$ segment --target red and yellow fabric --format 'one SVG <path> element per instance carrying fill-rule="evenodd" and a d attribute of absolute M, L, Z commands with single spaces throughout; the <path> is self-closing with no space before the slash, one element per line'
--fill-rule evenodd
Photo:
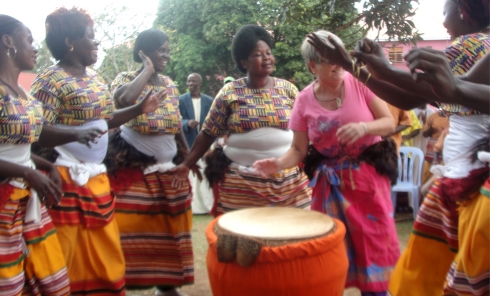
<path fill-rule="evenodd" d="M 311 202 L 311 188 L 308 187 L 309 181 L 306 175 L 297 167 L 285 170 L 281 173 L 274 174 L 265 179 L 258 175 L 244 172 L 239 172 L 238 168 L 232 166 L 227 169 L 224 181 L 220 182 L 216 187 L 217 198 L 216 203 L 216 210 L 213 212 L 216 216 L 233 210 L 252 207 L 261 207 L 276 206 L 283 207 L 310 208 Z"/>
<path fill-rule="evenodd" d="M 114 220 L 102 227 L 92 228 L 86 228 L 82 225 L 56 225 L 58 235 L 60 243 L 67 265 L 72 294 L 95 295 L 125 295 L 125 282 L 124 277 L 125 263 L 123 254 L 121 248 L 118 227 Z"/>
<path fill-rule="evenodd" d="M 398 261 L 390 281 L 389 288 L 390 294 L 394 296 L 415 295 L 441 295 L 446 279 L 452 278 L 450 268 L 455 258 L 460 266 L 468 266 L 472 270 L 479 270 L 480 264 L 475 265 L 472 258 L 466 255 L 468 251 L 463 251 L 462 255 L 458 254 L 461 249 L 466 250 L 474 245 L 476 249 L 485 249 L 485 245 L 476 246 L 474 240 L 462 240 L 460 236 L 463 232 L 465 238 L 481 237 L 481 232 L 474 233 L 477 227 L 461 229 L 461 227 L 473 223 L 481 227 L 486 223 L 483 215 L 471 212 L 474 207 L 468 206 L 475 202 L 475 192 L 484 177 L 488 175 L 488 168 L 472 171 L 472 173 L 468 178 L 460 179 L 439 178 L 435 180 L 429 192 L 424 199 L 415 223 L 406 249 Z M 465 213 L 465 220 L 460 220 L 461 213 Z"/>
<path fill-rule="evenodd" d="M 449 272 L 446 278 L 446 283 L 444 291 L 445 295 L 490 295 L 490 177 L 478 192 L 473 195 L 470 201 L 460 208 L 458 231 L 459 241 L 459 250 L 451 265 Z"/>
<path fill-rule="evenodd" d="M 24 222 L 29 191 L 25 189 L 17 189 L 4 182 L 0 187 L 1 195 L 8 194 L 6 203 L 0 210 L 0 295 L 70 295 L 69 281 L 65 262 L 54 226 L 44 206 L 41 207 L 41 223 Z"/>
<path fill-rule="evenodd" d="M 181 117 L 179 109 L 179 92 L 177 86 L 168 76 L 158 75 L 164 82 L 165 86 L 146 85 L 144 89 L 136 101 L 135 104 L 143 100 L 150 92 L 155 93 L 162 90 L 166 91 L 167 95 L 160 108 L 153 112 L 140 115 L 126 123 L 125 126 L 129 127 L 140 134 L 153 135 L 175 134 L 179 133 L 182 127 L 181 121 Z M 132 81 L 138 76 L 139 72 L 135 71 L 131 72 L 123 72 L 119 74 L 111 84 L 111 91 L 113 92 L 119 87 Z"/>
<path fill-rule="evenodd" d="M 117 226 L 114 221 L 114 197 L 111 192 L 108 178 L 105 173 L 90 178 L 86 184 L 82 186 L 77 185 L 71 178 L 67 168 L 59 166 L 58 170 L 62 179 L 62 188 L 64 195 L 59 205 L 50 209 L 50 214 L 57 229 L 61 247 L 67 264 L 72 293 L 79 293 L 95 295 L 121 295 L 125 294 L 124 269 L 124 259 L 121 248 Z M 88 76 L 82 77 L 73 77 L 56 64 L 45 69 L 42 73 L 37 76 L 32 85 L 31 92 L 35 98 L 43 103 L 44 115 L 46 121 L 50 124 L 58 124 L 76 126 L 80 126 L 88 122 L 102 119 L 111 120 L 114 109 L 112 97 L 104 81 L 91 69 L 87 69 Z"/>
<path fill-rule="evenodd" d="M 194 279 L 193 254 L 191 236 L 192 219 L 190 187 L 189 183 L 179 188 L 173 188 L 171 184 L 172 174 L 155 172 L 132 180 L 126 186 L 122 185 L 114 189 L 117 196 L 116 209 L 116 220 L 119 227 L 122 247 L 126 261 L 126 282 L 128 286 L 180 286 L 193 283 Z M 131 173 L 131 169 L 126 170 L 122 169 L 117 171 L 117 176 L 121 178 L 121 174 Z"/>
<path fill-rule="evenodd" d="M 62 187 L 64 195 L 59 204 L 50 208 L 50 214 L 53 220 L 56 225 L 82 225 L 88 229 L 92 228 L 103 227 L 112 221 L 114 217 L 114 210 L 115 198 L 111 191 L 107 174 L 100 174 L 88 180 L 87 184 L 81 186 L 77 184 L 70 178 L 69 168 L 61 166 L 57 167 L 63 182 Z"/>

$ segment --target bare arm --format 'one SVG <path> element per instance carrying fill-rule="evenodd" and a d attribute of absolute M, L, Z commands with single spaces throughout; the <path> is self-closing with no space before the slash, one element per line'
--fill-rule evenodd
<path fill-rule="evenodd" d="M 306 157 L 308 149 L 308 145 L 309 141 L 307 132 L 297 131 L 293 131 L 293 140 L 290 148 L 285 155 L 279 158 L 273 158 L 265 159 L 257 161 L 253 164 L 253 167 L 257 173 L 261 175 L 263 178 L 267 178 L 271 174 L 277 173 L 278 171 L 293 167 L 294 167 Z"/>
<path fill-rule="evenodd" d="M 123 107 L 121 108 L 132 106 L 143 91 L 147 83 L 149 78 L 155 73 L 154 68 L 152 63 L 150 59 L 140 50 L 139 54 L 143 62 L 143 69 L 135 79 L 130 82 L 120 86 L 115 90 L 114 95 L 114 99 L 118 107 Z"/>
<path fill-rule="evenodd" d="M 409 67 L 414 74 L 415 80 L 420 85 L 428 85 L 438 98 L 438 101 L 462 105 L 490 115 L 490 65 L 490 54 L 487 54 L 478 62 L 460 79 L 452 74 L 442 52 L 424 48 L 420 49 L 412 50 L 406 57 Z"/>
<path fill-rule="evenodd" d="M 355 73 L 356 65 L 354 65 L 350 55 L 343 46 L 339 44 L 333 39 L 328 40 L 336 47 L 334 48 L 330 47 L 312 33 L 308 35 L 309 42 L 323 57 L 335 62 L 363 83 L 374 93 L 380 98 L 394 106 L 404 110 L 410 110 L 424 103 L 430 102 L 435 100 L 426 99 L 413 94 L 394 85 L 377 78 L 368 71 L 370 65 L 368 62 L 368 69 L 362 68 L 359 73 Z M 382 58 L 374 55 L 367 55 L 364 58 L 373 64 L 380 64 L 382 65 L 377 67 L 391 67 L 384 57 L 381 49 Z M 361 52 L 353 52 L 352 55 L 357 58 L 357 57 L 365 54 Z M 362 62 L 367 62 L 366 60 Z"/>
<path fill-rule="evenodd" d="M 52 148 L 61 145 L 72 142 L 78 142 L 86 145 L 90 148 L 90 143 L 97 143 L 96 138 L 98 138 L 106 132 L 99 129 L 94 128 L 83 130 L 60 129 L 53 127 L 44 125 L 38 141 L 39 145 Z"/>

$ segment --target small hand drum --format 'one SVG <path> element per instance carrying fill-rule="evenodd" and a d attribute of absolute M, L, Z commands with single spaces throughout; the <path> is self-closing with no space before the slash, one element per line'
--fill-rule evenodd
<path fill-rule="evenodd" d="M 207 266 L 213 295 L 342 295 L 347 274 L 348 262 L 344 243 L 345 227 L 341 222 L 321 213 L 293 208 L 269 207 L 271 208 L 251 208 L 227 213 L 213 220 L 205 230 L 209 245 L 207 257 Z"/>

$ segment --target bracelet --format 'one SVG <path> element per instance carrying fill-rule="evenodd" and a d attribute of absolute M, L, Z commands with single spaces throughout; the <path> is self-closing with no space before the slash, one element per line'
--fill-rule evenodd
<path fill-rule="evenodd" d="M 361 122 L 358 123 L 363 126 L 365 132 L 364 136 L 365 135 L 368 133 L 368 128 L 366 124 L 367 123 Z"/>
<path fill-rule="evenodd" d="M 368 76 L 364 84 L 365 85 L 367 85 L 367 83 L 369 80 L 371 76 L 371 73 L 368 73 Z"/>

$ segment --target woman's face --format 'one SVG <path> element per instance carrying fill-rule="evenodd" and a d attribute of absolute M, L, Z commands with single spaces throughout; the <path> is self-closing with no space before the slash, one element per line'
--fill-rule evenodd
<path fill-rule="evenodd" d="M 31 32 L 25 25 L 22 25 L 18 28 L 17 28 L 12 36 L 13 45 L 14 45 L 17 51 L 15 55 L 15 60 L 21 70 L 32 70 L 35 65 L 38 51 L 33 45 L 33 38 Z M 10 54 L 12 55 L 14 54 L 14 50 L 10 50 Z"/>
<path fill-rule="evenodd" d="M 344 78 L 345 70 L 341 66 L 337 65 L 331 65 L 327 60 L 322 60 L 319 64 L 312 61 L 309 64 L 311 70 L 320 82 L 328 84 L 334 84 L 341 83 Z"/>
<path fill-rule="evenodd" d="M 256 44 L 255 48 L 247 59 L 241 61 L 242 66 L 246 69 L 248 74 L 254 76 L 260 77 L 264 77 L 270 75 L 274 69 L 275 59 L 269 46 L 265 41 L 259 40 Z"/>
<path fill-rule="evenodd" d="M 170 52 L 169 43 L 167 40 L 166 42 L 154 51 L 148 55 L 152 62 L 156 73 L 163 73 L 166 69 L 168 63 L 170 59 Z"/>
<path fill-rule="evenodd" d="M 458 6 L 456 2 L 452 0 L 446 0 L 443 10 L 444 19 L 443 24 L 451 38 L 451 39 L 455 39 L 459 36 L 464 35 L 472 32 L 465 32 L 463 28 L 466 28 L 464 21 L 461 20 L 460 16 L 460 12 Z"/>
<path fill-rule="evenodd" d="M 83 65 L 88 66 L 95 64 L 97 62 L 98 52 L 98 45 L 100 44 L 95 38 L 95 34 L 94 30 L 92 26 L 87 26 L 84 36 L 80 39 L 73 41 L 73 53 L 77 56 L 81 58 Z"/>

